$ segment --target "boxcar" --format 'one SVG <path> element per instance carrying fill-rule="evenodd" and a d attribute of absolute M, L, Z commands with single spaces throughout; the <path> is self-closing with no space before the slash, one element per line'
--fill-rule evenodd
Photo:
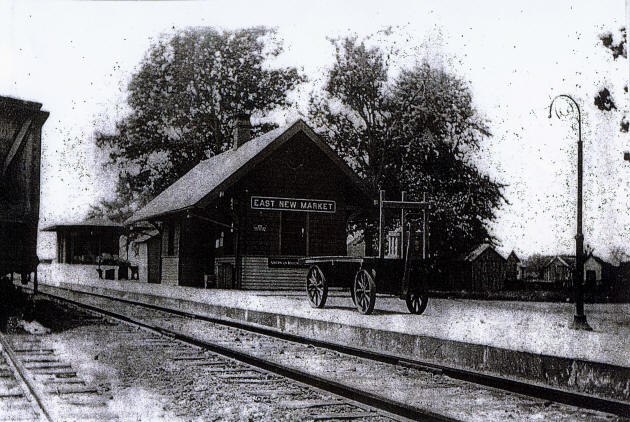
<path fill-rule="evenodd" d="M 41 110 L 42 104 L 5 97 L 0 97 L 0 277 L 15 273 L 21 274 L 25 277 L 36 270 L 38 262 L 36 251 L 37 245 L 37 230 L 39 215 L 40 183 L 41 133 L 42 126 L 50 114 Z"/>

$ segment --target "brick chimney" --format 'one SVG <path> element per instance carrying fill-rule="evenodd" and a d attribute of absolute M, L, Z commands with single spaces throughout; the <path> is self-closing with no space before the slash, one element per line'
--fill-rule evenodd
<path fill-rule="evenodd" d="M 234 143 L 233 147 L 235 151 L 236 150 L 251 139 L 251 131 L 250 114 L 242 113 L 235 116 L 233 125 Z"/>

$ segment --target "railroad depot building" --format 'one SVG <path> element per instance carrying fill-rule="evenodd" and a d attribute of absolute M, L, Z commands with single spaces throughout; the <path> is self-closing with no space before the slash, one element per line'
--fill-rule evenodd
<path fill-rule="evenodd" d="M 303 289 L 306 269 L 299 265 L 298 259 L 306 256 L 347 255 L 347 223 L 373 204 L 357 176 L 343 160 L 302 120 L 251 139 L 249 116 L 240 116 L 235 124 L 233 148 L 200 163 L 132 216 L 126 223 L 131 225 L 148 222 L 160 231 L 159 258 L 148 263 L 148 271 L 158 271 L 160 281 L 165 284 L 187 286 L 252 289 Z"/>

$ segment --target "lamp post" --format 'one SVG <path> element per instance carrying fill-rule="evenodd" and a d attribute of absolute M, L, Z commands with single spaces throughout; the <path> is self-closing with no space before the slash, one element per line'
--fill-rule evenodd
<path fill-rule="evenodd" d="M 559 110 L 556 106 L 555 113 L 558 118 L 564 118 L 575 113 L 577 117 L 578 128 L 577 185 L 577 232 L 575 237 L 576 245 L 576 256 L 575 269 L 573 275 L 573 281 L 575 297 L 576 311 L 570 328 L 574 329 L 593 330 L 588 324 L 584 310 L 584 294 L 583 290 L 584 276 L 584 237 L 582 231 L 582 191 L 583 159 L 583 146 L 581 128 L 581 111 L 577 102 L 570 95 L 562 94 L 555 97 L 550 104 L 549 109 L 549 118 L 552 118 L 552 111 L 555 101 L 560 98 L 565 99 L 569 107 L 565 110 Z"/>

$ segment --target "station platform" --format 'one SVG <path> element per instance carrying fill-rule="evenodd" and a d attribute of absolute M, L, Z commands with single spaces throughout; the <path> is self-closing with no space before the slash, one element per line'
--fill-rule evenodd
<path fill-rule="evenodd" d="M 332 291 L 324 309 L 315 309 L 310 306 L 303 292 L 246 291 L 191 288 L 129 281 L 91 280 L 79 282 L 39 282 L 40 291 L 80 301 L 86 300 L 88 293 L 116 297 L 136 302 L 155 305 L 205 316 L 261 326 L 292 334 L 425 361 L 532 381 L 564 389 L 630 402 L 630 304 L 585 304 L 585 311 L 593 331 L 576 331 L 568 327 L 574 313 L 574 304 L 565 303 L 517 302 L 440 299 L 430 298 L 426 311 L 421 315 L 413 315 L 408 312 L 404 301 L 392 296 L 377 296 L 374 315 L 361 315 L 355 310 L 348 292 Z"/>

